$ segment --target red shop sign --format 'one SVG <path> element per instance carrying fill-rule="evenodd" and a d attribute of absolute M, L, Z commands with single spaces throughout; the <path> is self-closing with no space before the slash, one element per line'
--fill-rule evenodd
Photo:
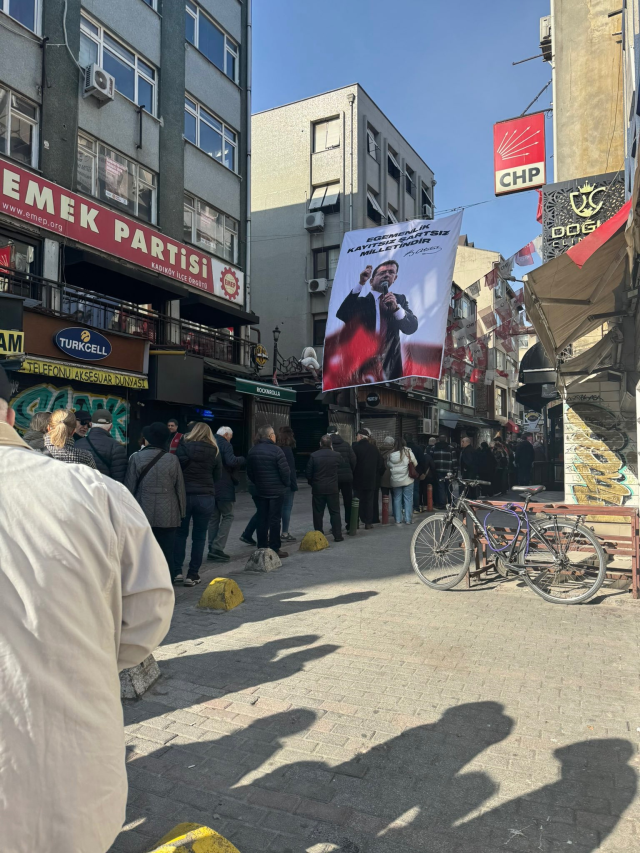
<path fill-rule="evenodd" d="M 152 228 L 126 217 L 5 161 L 0 160 L 0 212 L 56 233 L 204 291 L 214 293 L 212 258 L 191 247 L 162 235 Z"/>
<path fill-rule="evenodd" d="M 542 187 L 546 182 L 545 129 L 545 112 L 539 112 L 500 122 L 494 125 L 494 175 L 496 196 Z"/>

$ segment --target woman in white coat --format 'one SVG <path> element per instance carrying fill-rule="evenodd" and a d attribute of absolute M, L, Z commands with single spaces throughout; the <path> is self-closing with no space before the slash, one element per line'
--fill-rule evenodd
<path fill-rule="evenodd" d="M 418 464 L 414 455 L 403 439 L 399 438 L 395 441 L 394 450 L 387 459 L 387 465 L 391 473 L 390 479 L 393 504 L 393 511 L 397 526 L 403 522 L 411 525 L 413 510 L 413 495 L 414 481 L 409 472 L 410 462 L 414 467 Z"/>

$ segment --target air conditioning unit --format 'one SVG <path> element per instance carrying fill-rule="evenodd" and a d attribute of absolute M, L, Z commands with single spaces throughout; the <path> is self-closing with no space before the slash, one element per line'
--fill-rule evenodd
<path fill-rule="evenodd" d="M 304 224 L 305 229 L 310 233 L 324 232 L 325 222 L 325 214 L 321 211 L 314 211 L 314 212 L 305 213 Z"/>
<path fill-rule="evenodd" d="M 101 67 L 94 63 L 85 68 L 85 72 L 83 92 L 83 97 L 87 97 L 92 96 L 102 103 L 113 100 L 115 96 L 115 79 Z"/>
<path fill-rule="evenodd" d="M 324 293 L 328 290 L 329 284 L 329 280 L 325 278 L 315 278 L 308 281 L 308 291 L 311 293 Z"/>
<path fill-rule="evenodd" d="M 438 435 L 439 431 L 439 410 L 437 406 L 431 406 L 427 408 L 427 412 L 428 418 L 424 419 L 425 421 L 429 421 L 431 429 L 430 434 L 433 435 Z"/>
<path fill-rule="evenodd" d="M 418 426 L 418 433 L 422 435 L 432 435 L 432 423 L 431 419 L 427 418 L 419 419 Z"/>
<path fill-rule="evenodd" d="M 432 205 L 427 204 L 423 204 L 422 207 L 422 214 L 425 216 L 432 216 L 433 212 L 433 208 Z"/>

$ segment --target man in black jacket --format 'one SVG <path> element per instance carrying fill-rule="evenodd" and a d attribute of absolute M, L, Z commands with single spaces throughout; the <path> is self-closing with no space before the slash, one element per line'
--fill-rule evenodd
<path fill-rule="evenodd" d="M 272 426 L 264 425 L 258 429 L 258 439 L 247 455 L 247 475 L 255 487 L 253 498 L 258 515 L 256 532 L 258 548 L 270 548 L 278 553 L 279 557 L 287 557 L 288 553 L 281 550 L 281 523 L 282 509 L 286 488 L 290 485 L 291 473 L 283 450 L 275 444 L 276 436 Z"/>
<path fill-rule="evenodd" d="M 110 434 L 112 427 L 113 420 L 111 412 L 105 409 L 97 409 L 92 416 L 92 427 L 85 437 L 77 440 L 75 445 L 78 450 L 89 451 L 94 459 L 98 470 L 104 474 L 119 482 L 124 482 L 127 466 L 127 456 L 125 447 L 113 438 Z"/>
<path fill-rule="evenodd" d="M 338 483 L 339 479 L 339 470 L 341 463 L 341 455 L 332 449 L 332 438 L 329 434 L 320 439 L 320 449 L 311 454 L 307 465 L 306 472 L 307 479 L 312 488 L 312 505 L 314 529 L 323 533 L 323 520 L 325 505 L 329 510 L 331 527 L 335 541 L 343 541 L 341 529 L 339 495 Z"/>
<path fill-rule="evenodd" d="M 356 456 L 351 446 L 339 435 L 337 426 L 333 425 L 329 427 L 328 433 L 331 439 L 332 448 L 341 455 L 341 460 L 338 473 L 338 483 L 339 491 L 342 495 L 344 507 L 345 523 L 348 526 L 350 519 L 353 494 L 353 474 L 356 464 Z"/>
<path fill-rule="evenodd" d="M 234 505 L 236 498 L 235 488 L 236 484 L 235 472 L 245 465 L 245 458 L 241 456 L 235 456 L 231 443 L 233 432 L 229 426 L 223 426 L 218 429 L 215 437 L 220 453 L 222 468 L 221 476 L 215 485 L 215 507 L 208 529 L 209 546 L 208 555 L 209 559 L 220 562 L 228 562 L 231 558 L 224 550 L 234 517 Z"/>
<path fill-rule="evenodd" d="M 417 463 L 416 469 L 418 474 L 422 476 L 426 473 L 431 461 L 431 459 L 423 447 L 415 442 L 413 435 L 409 433 L 405 433 L 404 438 L 406 445 L 414 455 Z M 421 479 L 414 480 L 413 507 L 415 512 L 421 511 L 420 494 Z"/>
<path fill-rule="evenodd" d="M 371 434 L 369 429 L 365 427 L 360 427 L 353 448 L 356 458 L 356 466 L 354 470 L 353 481 L 354 489 L 360 501 L 359 511 L 361 520 L 364 524 L 366 529 L 372 529 L 373 525 L 374 505 L 374 498 L 376 491 L 377 483 L 386 470 L 386 466 L 383 458 L 376 446 L 369 441 Z"/>
<path fill-rule="evenodd" d="M 347 296 L 335 315 L 346 324 L 352 326 L 358 326 L 378 336 L 379 346 L 376 356 L 360 369 L 365 373 L 371 373 L 374 378 L 367 381 L 381 381 L 401 378 L 403 374 L 401 347 L 399 334 L 411 335 L 415 333 L 418 327 L 418 320 L 409 307 L 407 299 L 403 294 L 390 292 L 398 276 L 399 266 L 395 259 L 379 264 L 374 270 L 370 264 L 360 274 L 359 281 Z M 361 296 L 361 292 L 366 282 L 370 280 L 370 291 L 365 297 Z"/>

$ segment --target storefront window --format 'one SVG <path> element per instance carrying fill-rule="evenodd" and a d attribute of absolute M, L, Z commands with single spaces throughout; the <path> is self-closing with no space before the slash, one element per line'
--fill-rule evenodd
<path fill-rule="evenodd" d="M 78 135 L 77 186 L 80 191 L 99 198 L 109 204 L 150 223 L 155 223 L 156 211 L 157 176 L 149 170 L 84 134 Z"/>
<path fill-rule="evenodd" d="M 0 86 L 0 154 L 4 155 L 32 167 L 38 167 L 38 107 L 19 95 L 4 87 Z"/>

